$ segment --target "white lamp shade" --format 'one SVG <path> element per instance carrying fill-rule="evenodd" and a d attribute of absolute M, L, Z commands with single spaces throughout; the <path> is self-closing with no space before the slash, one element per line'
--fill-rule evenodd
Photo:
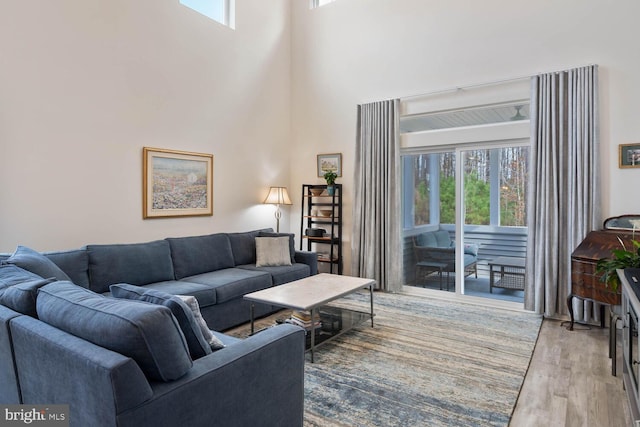
<path fill-rule="evenodd" d="M 292 203 L 289 197 L 286 187 L 270 187 L 269 193 L 263 203 L 266 204 L 287 205 L 291 205 Z"/>

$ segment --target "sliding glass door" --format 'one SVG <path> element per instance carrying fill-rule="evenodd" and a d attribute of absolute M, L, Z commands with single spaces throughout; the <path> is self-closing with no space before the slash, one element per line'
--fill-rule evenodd
<path fill-rule="evenodd" d="M 403 155 L 403 192 L 406 284 L 433 290 L 519 302 L 523 300 L 523 270 L 518 265 L 523 264 L 526 247 L 526 189 L 529 149 L 526 140 L 478 145 L 473 147 L 448 150 L 431 150 Z"/>
<path fill-rule="evenodd" d="M 455 290 L 455 244 L 453 239 L 456 210 L 456 151 L 442 151 L 403 156 L 403 185 L 404 229 L 418 231 L 414 233 L 409 233 L 405 241 L 405 269 L 412 277 L 407 282 L 411 284 L 437 290 L 451 291 Z"/>
<path fill-rule="evenodd" d="M 518 302 L 522 302 L 524 297 L 524 261 L 527 235 L 526 222 L 526 186 L 528 175 L 529 148 L 526 141 L 513 141 L 495 148 L 477 148 L 466 150 L 460 150 L 464 187 L 462 204 L 463 208 L 463 226 L 459 229 L 464 243 L 462 249 L 465 266 L 470 264 L 472 255 L 476 257 L 475 276 L 463 281 L 461 292 L 467 295 Z"/>

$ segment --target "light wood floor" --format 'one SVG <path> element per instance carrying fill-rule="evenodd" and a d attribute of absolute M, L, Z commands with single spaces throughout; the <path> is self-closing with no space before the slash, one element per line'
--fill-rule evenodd
<path fill-rule="evenodd" d="M 611 362 L 608 356 L 608 328 L 603 329 L 594 326 L 589 329 L 583 325 L 576 325 L 573 331 L 569 331 L 560 321 L 544 319 L 536 348 L 510 423 L 510 427 L 536 426 L 603 427 L 626 427 L 632 425 L 627 397 L 622 384 L 621 334 L 618 330 L 618 346 L 617 377 L 611 376 Z"/>

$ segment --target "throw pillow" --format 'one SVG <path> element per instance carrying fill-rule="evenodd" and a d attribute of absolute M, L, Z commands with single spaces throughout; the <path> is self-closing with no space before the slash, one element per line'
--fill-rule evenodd
<path fill-rule="evenodd" d="M 0 295 L 2 295 L 5 290 L 11 286 L 24 282 L 35 280 L 39 280 L 43 279 L 39 275 L 32 273 L 17 266 L 10 264 L 5 265 L 0 265 Z"/>
<path fill-rule="evenodd" d="M 36 302 L 37 314 L 40 320 L 66 332 L 131 358 L 136 362 L 149 379 L 167 382 L 180 378 L 190 370 L 193 365 L 184 336 L 175 318 L 167 307 L 135 301 L 107 297 L 68 282 L 58 281 L 46 285 L 40 288 Z"/>
<path fill-rule="evenodd" d="M 225 347 L 224 343 L 212 333 L 207 324 L 201 313 L 197 299 L 193 296 L 187 295 L 175 295 L 180 299 L 185 302 L 192 312 L 197 324 L 198 324 L 205 339 L 214 351 Z"/>
<path fill-rule="evenodd" d="M 14 253 L 6 260 L 6 263 L 12 264 L 38 275 L 43 278 L 49 277 L 53 277 L 58 280 L 63 281 L 71 281 L 67 274 L 62 271 L 55 263 L 42 254 L 34 250 L 24 246 L 18 246 Z"/>
<path fill-rule="evenodd" d="M 142 301 L 154 304 L 165 306 L 170 309 L 177 321 L 186 339 L 191 357 L 195 360 L 206 355 L 211 353 L 211 349 L 201 331 L 201 329 L 188 305 L 181 299 L 176 296 L 160 291 L 127 284 L 116 284 L 110 286 L 110 290 L 113 297 L 118 298 Z"/>
<path fill-rule="evenodd" d="M 479 247 L 477 246 L 479 245 L 475 244 L 471 243 L 472 244 L 464 244 L 464 252 L 465 254 L 469 254 L 475 256 L 477 256 Z"/>
<path fill-rule="evenodd" d="M 56 280 L 54 278 L 46 279 L 40 279 L 42 278 L 24 282 L 8 287 L 0 296 L 0 303 L 8 307 L 17 312 L 33 317 L 37 317 L 36 306 L 36 300 L 38 289 L 47 284 Z"/>
<path fill-rule="evenodd" d="M 289 245 L 289 237 L 284 236 L 282 237 L 256 237 L 256 267 L 277 266 L 288 266 L 292 265 L 291 261 Z"/>
<path fill-rule="evenodd" d="M 266 231 L 259 231 L 259 237 L 281 237 L 285 236 L 289 237 L 289 248 L 292 265 L 295 263 L 295 235 L 291 233 L 278 233 Z"/>

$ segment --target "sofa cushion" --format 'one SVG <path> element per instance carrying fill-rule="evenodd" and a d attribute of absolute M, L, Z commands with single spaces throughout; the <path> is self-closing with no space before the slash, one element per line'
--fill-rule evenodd
<path fill-rule="evenodd" d="M 42 254 L 34 250 L 24 246 L 18 246 L 15 251 L 5 262 L 11 264 L 17 265 L 19 267 L 38 275 L 43 278 L 53 277 L 59 280 L 71 281 L 68 275 L 63 272 L 55 263 Z"/>
<path fill-rule="evenodd" d="M 104 297 L 91 291 L 68 282 L 59 281 L 43 286 L 39 291 L 36 304 L 38 317 L 43 321 L 64 331 L 106 348 L 134 359 L 146 375 L 153 380 L 168 381 L 180 378 L 193 366 L 185 339 L 175 318 L 167 307 L 134 301 Z"/>
<path fill-rule="evenodd" d="M 217 350 L 225 347 L 225 345 L 209 328 L 201 313 L 197 299 L 193 296 L 189 295 L 175 295 L 179 298 L 189 307 L 198 326 L 205 340 L 208 344 L 211 350 Z"/>
<path fill-rule="evenodd" d="M 447 248 L 452 246 L 453 242 L 450 237 L 449 232 L 445 230 L 438 230 L 434 231 L 424 232 L 416 236 L 416 244 L 419 246 L 432 247 Z"/>
<path fill-rule="evenodd" d="M 12 264 L 7 264 L 5 265 L 0 265 L 0 295 L 2 295 L 8 287 L 16 285 L 25 282 L 42 279 L 42 277 L 38 275 Z"/>
<path fill-rule="evenodd" d="M 145 285 L 150 283 L 175 279 L 169 244 L 165 239 L 146 243 L 101 245 L 88 245 L 90 282 L 90 289 L 98 293 L 108 292 L 110 284 L 125 283 L 136 285 Z"/>
<path fill-rule="evenodd" d="M 285 236 L 289 237 L 289 248 L 291 260 L 291 264 L 295 263 L 295 252 L 296 254 L 295 245 L 295 235 L 291 233 L 278 233 L 261 231 L 259 234 L 259 237 L 281 237 Z M 249 264 L 248 262 L 243 264 Z"/>
<path fill-rule="evenodd" d="M 184 278 L 186 281 L 208 285 L 216 291 L 216 300 L 218 304 L 233 300 L 242 298 L 245 294 L 270 287 L 272 286 L 272 279 L 271 275 L 263 271 L 251 271 L 246 269 L 236 268 L 230 268 Z"/>
<path fill-rule="evenodd" d="M 247 232 L 227 233 L 229 239 L 233 254 L 235 265 L 251 264 L 255 264 L 256 258 L 255 238 L 264 232 L 272 232 L 273 230 L 269 228 L 269 229 L 256 230 Z"/>
<path fill-rule="evenodd" d="M 277 286 L 286 283 L 304 278 L 310 276 L 310 265 L 300 263 L 296 263 L 289 266 L 280 266 L 258 267 L 254 264 L 249 264 L 237 267 L 249 270 L 267 272 L 272 276 L 273 286 Z"/>
<path fill-rule="evenodd" d="M 463 257 L 463 262 L 465 267 L 467 267 L 477 262 L 477 257 L 473 255 L 469 254 L 464 254 Z"/>
<path fill-rule="evenodd" d="M 162 305 L 170 309 L 177 321 L 186 339 L 191 357 L 195 360 L 206 355 L 211 353 L 211 347 L 207 342 L 189 306 L 181 299 L 176 296 L 157 290 L 126 284 L 116 284 L 110 286 L 110 292 L 113 297 L 147 302 L 153 304 Z"/>
<path fill-rule="evenodd" d="M 438 230 L 433 233 L 435 234 L 434 235 L 436 240 L 436 246 L 445 248 L 448 247 L 452 246 L 452 241 L 448 231 L 444 230 Z"/>
<path fill-rule="evenodd" d="M 20 283 L 6 288 L 0 296 L 0 303 L 8 307 L 17 312 L 33 317 L 37 317 L 36 310 L 36 301 L 38 289 L 47 284 L 56 280 L 52 278 L 46 279 L 39 279 L 32 280 Z"/>
<path fill-rule="evenodd" d="M 176 279 L 181 279 L 185 277 L 203 273 L 232 267 L 235 265 L 230 243 L 226 234 L 219 233 L 210 235 L 176 238 L 168 238 L 165 240 L 169 243 L 171 250 L 171 256 Z"/>
<path fill-rule="evenodd" d="M 418 234 L 416 237 L 416 242 L 417 246 L 428 247 L 435 247 L 437 246 L 437 242 L 435 237 L 434 232 L 425 232 Z"/>
<path fill-rule="evenodd" d="M 285 236 L 281 237 L 256 237 L 256 267 L 277 266 L 289 266 L 292 264 L 289 246 L 289 237 Z"/>
<path fill-rule="evenodd" d="M 217 298 L 215 289 L 208 285 L 199 283 L 195 283 L 184 280 L 173 280 L 153 283 L 145 286 L 145 288 L 154 289 L 174 295 L 193 295 L 198 301 L 200 307 L 208 307 L 217 303 Z"/>
<path fill-rule="evenodd" d="M 52 261 L 62 270 L 66 273 L 73 283 L 88 288 L 89 286 L 89 257 L 86 248 L 78 249 L 65 251 L 47 252 L 43 254 Z"/>

